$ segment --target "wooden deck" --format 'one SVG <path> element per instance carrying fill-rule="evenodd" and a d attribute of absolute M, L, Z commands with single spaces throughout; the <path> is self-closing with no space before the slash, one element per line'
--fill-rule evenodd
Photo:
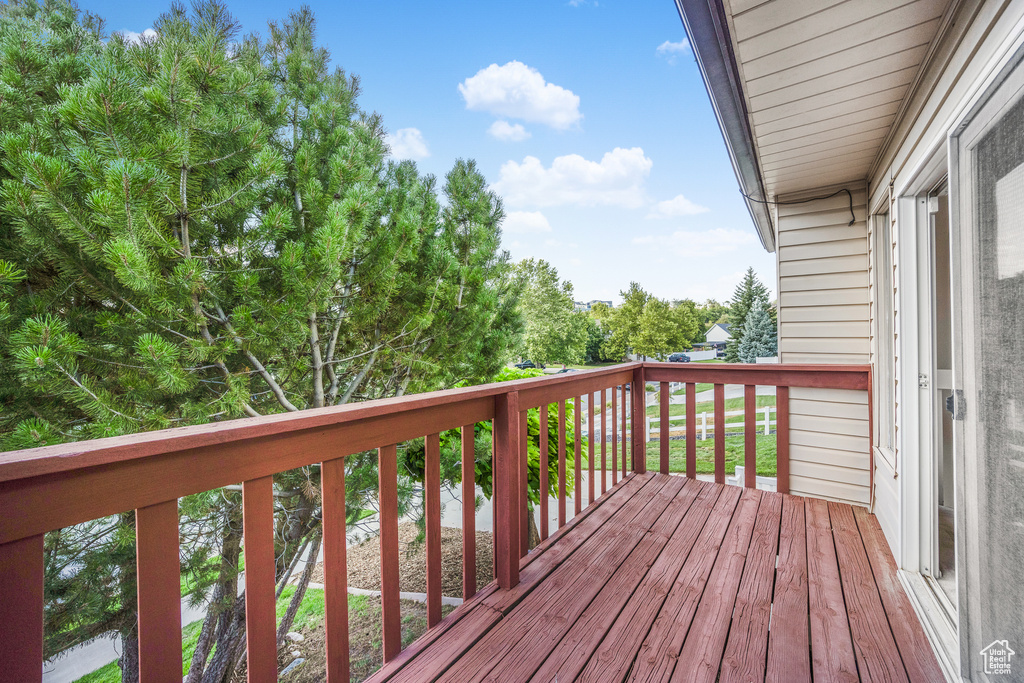
<path fill-rule="evenodd" d="M 911 606 L 896 577 L 896 567 L 875 518 L 863 508 L 658 474 L 636 474 L 621 482 L 521 562 L 521 584 L 506 592 L 491 584 L 373 675 L 371 681 L 540 681 L 812 681 L 943 681 L 943 676 Z"/>

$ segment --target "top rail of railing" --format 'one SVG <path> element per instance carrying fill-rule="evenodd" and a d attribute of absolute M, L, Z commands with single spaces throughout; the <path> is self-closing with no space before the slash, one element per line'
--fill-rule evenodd
<path fill-rule="evenodd" d="M 515 393 L 523 410 L 633 382 L 635 372 L 640 369 L 646 382 L 673 381 L 858 389 L 868 389 L 869 365 L 730 364 L 685 364 L 634 362 L 597 369 L 378 400 L 363 403 L 56 445 L 0 454 L 0 532 L 1 543 L 128 510 L 290 470 L 494 418 L 496 397 Z"/>

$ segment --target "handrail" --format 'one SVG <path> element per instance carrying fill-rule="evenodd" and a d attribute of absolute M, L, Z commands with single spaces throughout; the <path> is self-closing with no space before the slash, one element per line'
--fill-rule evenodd
<path fill-rule="evenodd" d="M 312 410 L 65 444 L 0 454 L 0 641 L 8 674 L 26 682 L 41 678 L 43 585 L 43 533 L 129 510 L 136 510 L 141 680 L 181 673 L 177 592 L 180 580 L 177 564 L 177 498 L 242 482 L 248 644 L 253 653 L 247 666 L 272 680 L 276 673 L 274 619 L 273 474 L 321 463 L 329 680 L 348 680 L 344 505 L 346 455 L 378 449 L 385 661 L 401 652 L 398 588 L 396 444 L 425 436 L 428 620 L 432 627 L 440 618 L 440 572 L 439 433 L 461 428 L 464 458 L 472 454 L 473 424 L 493 420 L 495 577 L 503 590 L 518 584 L 520 559 L 527 554 L 527 412 L 557 410 L 558 527 L 567 523 L 566 401 L 573 401 L 575 435 L 575 514 L 583 510 L 581 408 L 587 402 L 588 506 L 607 486 L 608 464 L 614 481 L 646 470 L 646 390 L 648 382 L 660 382 L 662 415 L 667 418 L 668 382 L 686 382 L 688 435 L 686 476 L 695 477 L 693 411 L 695 383 L 715 384 L 715 414 L 724 413 L 724 384 L 744 384 L 748 411 L 754 404 L 754 385 L 778 386 L 779 490 L 788 490 L 788 387 L 869 388 L 869 366 L 775 365 L 687 365 L 633 362 L 604 368 Z M 475 549 L 464 539 L 465 598 L 474 593 Z M 724 431 L 716 434 L 716 479 L 724 480 Z M 661 471 L 668 472 L 668 420 L 662 419 Z M 754 444 L 748 435 L 746 485 L 754 486 Z M 541 536 L 548 536 L 547 488 L 543 488 Z M 463 465 L 464 492 L 473 491 L 473 467 Z M 542 449 L 542 478 L 547 486 L 547 448 Z M 463 514 L 472 529 L 472 511 Z"/>

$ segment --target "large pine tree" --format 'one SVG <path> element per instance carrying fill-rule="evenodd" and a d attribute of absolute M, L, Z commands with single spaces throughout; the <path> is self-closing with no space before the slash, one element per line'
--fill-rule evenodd
<path fill-rule="evenodd" d="M 739 358 L 743 363 L 756 363 L 756 359 L 760 357 L 772 357 L 777 355 L 777 343 L 776 330 L 768 312 L 764 308 L 759 301 L 755 301 L 747 316 L 738 348 Z"/>
<path fill-rule="evenodd" d="M 500 243 L 501 204 L 472 162 L 458 162 L 445 180 L 443 211 L 434 177 L 420 175 L 414 164 L 389 160 L 382 121 L 357 107 L 358 80 L 330 67 L 329 53 L 315 44 L 315 21 L 307 9 L 270 28 L 268 38 L 237 39 L 237 24 L 219 3 L 199 1 L 191 12 L 177 5 L 154 24 L 156 35 L 137 44 L 102 35 L 98 23 L 60 0 L 13 2 L 0 9 L 0 400 L 0 448 L 11 449 L 338 404 L 490 379 L 507 358 L 517 330 L 516 285 Z M 135 681 L 134 520 L 132 513 L 47 535 L 47 653 L 110 629 L 121 632 L 123 680 Z M 232 675 L 244 646 L 244 601 L 238 597 L 240 499 L 231 491 L 202 494 L 181 501 L 183 544 L 192 595 L 215 600 L 194 655 L 188 680 L 221 683 Z M 282 583 L 297 552 L 315 553 L 319 540 L 319 470 L 312 467 L 278 475 L 278 576 Z M 347 458 L 348 503 L 353 512 L 372 506 L 376 488 L 376 457 L 370 453 Z M 403 510 L 414 500 L 415 476 L 403 479 Z"/>
<path fill-rule="evenodd" d="M 734 291 L 733 297 L 730 302 L 729 321 L 730 340 L 727 344 L 725 362 L 740 362 L 739 347 L 748 314 L 756 302 L 766 309 L 770 308 L 770 302 L 767 288 L 758 279 L 752 267 L 748 268 L 743 278 Z"/>

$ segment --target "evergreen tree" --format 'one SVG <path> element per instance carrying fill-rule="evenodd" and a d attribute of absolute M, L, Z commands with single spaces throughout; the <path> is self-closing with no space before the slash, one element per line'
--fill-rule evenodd
<path fill-rule="evenodd" d="M 345 403 L 487 379 L 505 362 L 518 330 L 517 289 L 500 242 L 501 206 L 472 162 L 459 162 L 445 180 L 446 208 L 442 212 L 432 176 L 421 177 L 412 163 L 388 161 L 381 120 L 358 109 L 358 80 L 329 67 L 329 54 L 315 44 L 315 21 L 307 9 L 272 27 L 267 42 L 252 36 L 236 43 L 237 25 L 221 4 L 200 1 L 191 13 L 177 5 L 155 23 L 156 36 L 131 45 L 116 34 L 103 44 L 98 22 L 55 0 L 42 4 L 12 2 L 0 9 L 0 313 L 0 445 L 9 449 Z M 47 654 L 111 628 L 122 633 L 122 679 L 135 681 L 134 515 L 130 513 L 47 535 Z M 221 683 L 232 677 L 244 647 L 244 601 L 238 596 L 240 499 L 232 492 L 210 492 L 181 500 L 183 546 L 194 599 L 214 595 L 192 662 L 188 680 Z M 277 577 L 283 585 L 295 554 L 316 551 L 319 543 L 319 467 L 278 474 Z M 377 490 L 375 453 L 346 458 L 349 508 L 354 515 L 371 506 Z M 401 512 L 415 500 L 416 476 L 402 476 Z M 281 627 L 288 629 L 308 579 L 306 572 Z"/>
<path fill-rule="evenodd" d="M 755 363 L 758 357 L 772 357 L 777 355 L 777 339 L 775 326 L 772 321 L 769 314 L 759 301 L 755 301 L 753 307 L 749 312 L 744 327 L 738 350 L 740 360 L 745 363 Z"/>
<path fill-rule="evenodd" d="M 749 267 L 741 281 L 737 286 L 730 304 L 729 320 L 730 330 L 730 339 L 726 347 L 725 362 L 740 362 L 739 345 L 743 332 L 747 316 L 755 302 L 759 302 L 763 308 L 768 309 L 770 302 L 767 288 L 759 281 L 752 267 Z"/>

